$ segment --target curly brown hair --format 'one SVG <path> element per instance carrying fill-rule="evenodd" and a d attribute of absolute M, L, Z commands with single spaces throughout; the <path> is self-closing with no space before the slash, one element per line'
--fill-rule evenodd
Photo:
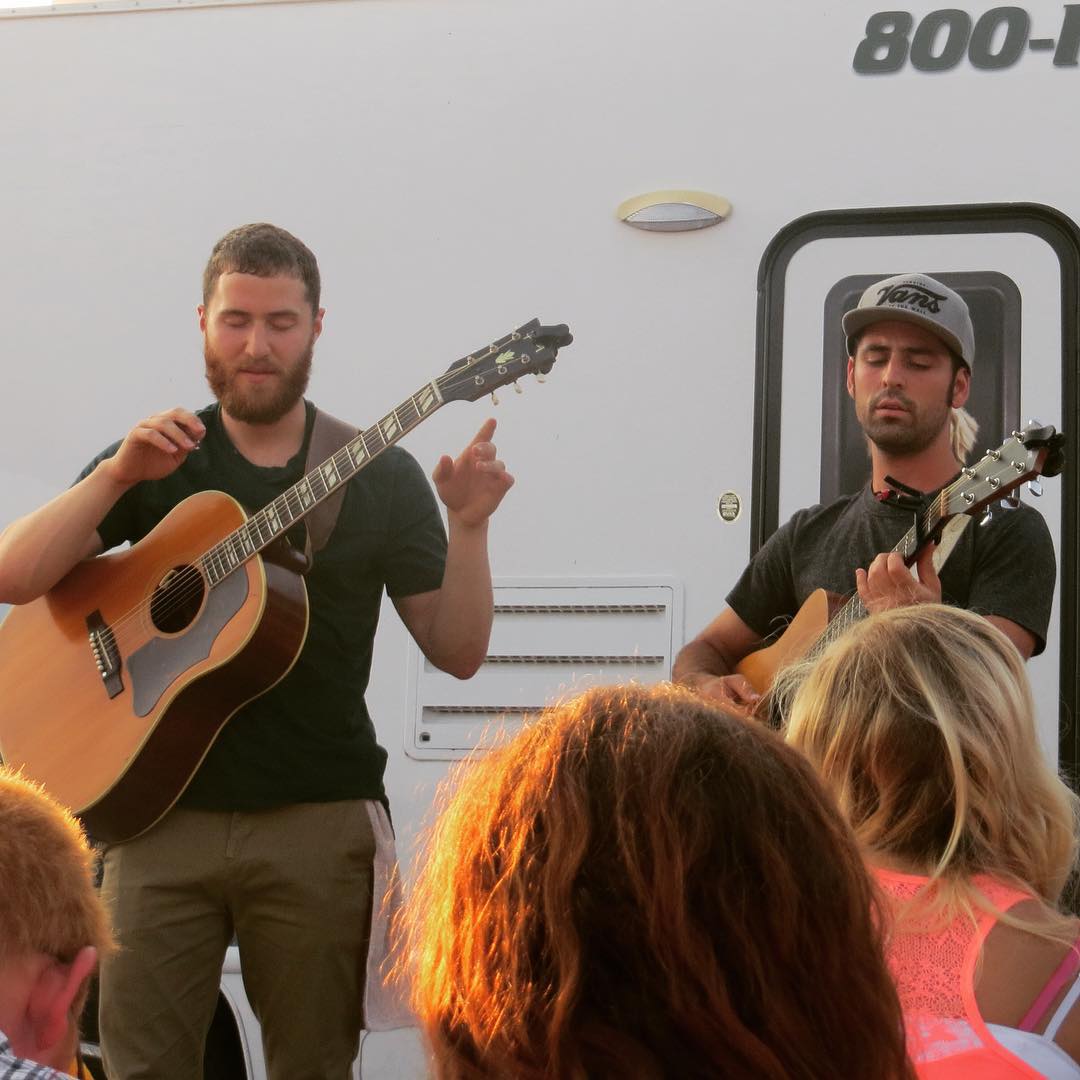
<path fill-rule="evenodd" d="M 911 1077 L 898 998 L 882 959 L 876 898 L 851 835 L 804 759 L 769 732 L 720 711 L 685 690 L 666 686 L 597 689 L 543 713 L 510 742 L 461 769 L 427 842 L 403 925 L 414 1007 L 429 1037 L 440 1077 L 578 1078 L 611 1076 L 760 1078 Z"/>

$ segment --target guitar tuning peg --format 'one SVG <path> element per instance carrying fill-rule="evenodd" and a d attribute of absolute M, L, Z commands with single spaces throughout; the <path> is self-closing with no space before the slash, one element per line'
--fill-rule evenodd
<path fill-rule="evenodd" d="M 520 394 L 524 393 L 519 384 L 517 380 L 513 380 L 513 385 L 515 393 Z"/>
<path fill-rule="evenodd" d="M 993 510 L 989 507 L 985 514 L 979 522 L 980 527 L 986 526 L 991 523 L 993 516 Z"/>
<path fill-rule="evenodd" d="M 499 402 L 495 391 L 492 391 L 491 396 L 492 401 L 493 405 L 497 406 Z"/>
<path fill-rule="evenodd" d="M 1043 494 L 1043 488 L 1039 479 L 1035 478 L 1028 482 L 1028 488 L 1031 494 L 1036 497 L 1041 497 Z"/>
<path fill-rule="evenodd" d="M 1019 508 L 1021 504 L 1019 496 L 1013 494 L 1005 497 L 1001 500 L 1000 505 L 1003 510 L 1015 510 Z"/>
<path fill-rule="evenodd" d="M 537 382 L 542 383 L 546 381 L 545 375 L 542 373 L 537 373 L 536 376 Z"/>

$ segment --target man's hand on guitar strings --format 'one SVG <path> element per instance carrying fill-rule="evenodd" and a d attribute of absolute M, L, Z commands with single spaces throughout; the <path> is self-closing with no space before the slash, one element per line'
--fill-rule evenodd
<path fill-rule="evenodd" d="M 856 570 L 856 585 L 859 596 L 868 613 L 873 613 L 897 607 L 921 603 L 940 603 L 942 594 L 941 584 L 933 565 L 934 544 L 928 544 L 920 554 L 914 566 L 917 576 L 913 575 L 898 551 L 882 553 L 875 557 L 869 568 Z"/>
<path fill-rule="evenodd" d="M 464 525 L 473 527 L 483 524 L 490 517 L 514 482 L 504 463 L 498 458 L 495 445 L 491 442 L 496 426 L 495 419 L 487 419 L 475 437 L 455 460 L 445 454 L 437 464 L 432 477 L 435 487 L 448 512 Z"/>
<path fill-rule="evenodd" d="M 144 480 L 160 479 L 171 474 L 182 464 L 190 452 L 196 449 L 207 431 L 197 415 L 178 407 L 142 420 L 129 432 L 114 455 L 101 464 L 118 485 L 130 487 Z"/>

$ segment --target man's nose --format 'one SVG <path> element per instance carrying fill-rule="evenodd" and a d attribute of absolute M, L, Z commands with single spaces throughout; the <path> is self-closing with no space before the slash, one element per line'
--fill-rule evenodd
<path fill-rule="evenodd" d="M 881 381 L 884 386 L 898 386 L 903 384 L 903 378 L 904 374 L 902 364 L 899 358 L 895 357 L 891 357 L 883 366 L 881 370 Z"/>
<path fill-rule="evenodd" d="M 268 337 L 264 326 L 257 320 L 253 320 L 249 329 L 246 343 L 248 355 L 254 358 L 264 358 L 268 353 Z"/>

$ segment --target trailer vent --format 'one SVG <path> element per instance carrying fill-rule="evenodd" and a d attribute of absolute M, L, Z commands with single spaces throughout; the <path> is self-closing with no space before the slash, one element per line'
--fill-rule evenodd
<path fill-rule="evenodd" d="M 473 679 L 462 682 L 434 668 L 410 641 L 410 724 L 406 726 L 405 751 L 414 758 L 454 760 L 518 728 L 526 715 L 591 686 L 634 681 L 649 684 L 669 679 L 676 634 L 682 627 L 682 587 L 672 581 L 649 581 L 516 582 L 496 584 L 493 628 L 487 659 Z"/>

